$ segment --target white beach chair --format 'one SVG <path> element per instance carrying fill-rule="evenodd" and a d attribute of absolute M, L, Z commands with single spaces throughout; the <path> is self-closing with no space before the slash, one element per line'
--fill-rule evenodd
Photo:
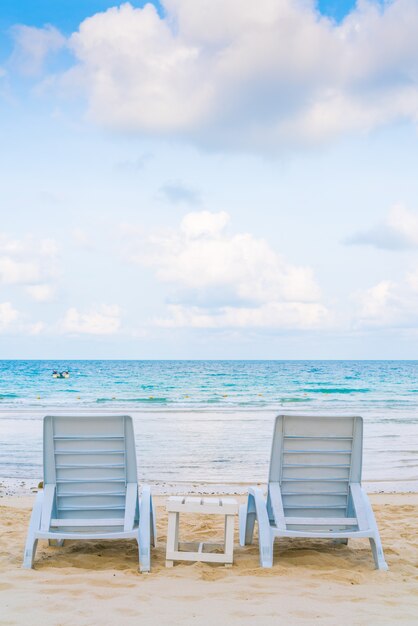
<path fill-rule="evenodd" d="M 260 560 L 261 567 L 273 567 L 273 544 L 275 537 L 302 537 L 332 539 L 347 543 L 349 538 L 369 538 L 376 568 L 383 570 L 387 569 L 379 533 L 369 500 L 361 485 L 363 429 L 362 417 L 281 415 L 275 420 L 270 463 L 267 502 L 259 488 L 249 488 L 248 503 L 240 507 L 240 545 L 252 543 L 255 519 L 258 523 Z"/>
<path fill-rule="evenodd" d="M 25 549 L 23 567 L 32 568 L 38 539 L 55 540 L 61 546 L 66 539 L 134 539 L 138 542 L 140 571 L 145 572 L 150 570 L 150 545 L 156 543 L 155 519 L 149 486 L 143 486 L 139 498 L 135 446 L 132 418 L 128 416 L 48 416 L 44 418 L 44 487 L 37 495 L 30 522 Z"/>

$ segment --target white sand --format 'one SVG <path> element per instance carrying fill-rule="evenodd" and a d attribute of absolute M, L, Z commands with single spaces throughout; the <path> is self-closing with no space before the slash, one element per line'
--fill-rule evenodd
<path fill-rule="evenodd" d="M 375 571 L 368 540 L 349 541 L 349 547 L 311 540 L 284 540 L 275 544 L 275 565 L 270 571 L 258 568 L 258 545 L 235 549 L 235 565 L 231 568 L 206 564 L 178 564 L 172 569 L 164 568 L 166 518 L 163 498 L 157 498 L 160 542 L 153 552 L 152 573 L 143 576 L 137 572 L 137 550 L 134 542 L 69 542 L 62 548 L 51 548 L 44 542 L 39 542 L 35 570 L 21 570 L 23 548 L 32 502 L 32 497 L 5 497 L 0 500 L 0 623 L 5 626 L 20 624 L 61 626 L 102 625 L 225 625 L 322 624 L 333 625 L 418 624 L 418 494 L 376 494 L 371 497 L 378 520 L 389 569 L 388 573 Z M 190 517 L 184 521 L 182 538 L 199 539 L 220 537 L 223 523 L 217 518 Z"/>

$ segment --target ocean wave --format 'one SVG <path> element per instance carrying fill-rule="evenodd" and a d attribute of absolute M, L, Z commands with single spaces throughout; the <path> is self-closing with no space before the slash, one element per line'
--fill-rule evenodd
<path fill-rule="evenodd" d="M 163 397 L 134 398 L 121 398 L 113 397 L 111 398 L 97 398 L 95 403 L 168 403 L 169 401 L 167 398 Z"/>
<path fill-rule="evenodd" d="M 329 386 L 333 384 L 333 381 L 307 381 L 304 383 L 308 385 L 323 386 Z"/>
<path fill-rule="evenodd" d="M 321 388 L 315 389 L 310 388 L 306 389 L 303 389 L 304 392 L 313 393 L 336 394 L 341 394 L 362 393 L 367 393 L 371 391 L 369 388 Z"/>

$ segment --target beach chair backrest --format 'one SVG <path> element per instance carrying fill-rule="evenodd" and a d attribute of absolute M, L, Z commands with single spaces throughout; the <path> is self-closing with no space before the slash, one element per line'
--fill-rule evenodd
<path fill-rule="evenodd" d="M 361 483 L 363 424 L 362 418 L 357 416 L 289 415 L 279 415 L 275 421 L 269 475 L 269 484 L 279 483 L 282 497 L 284 514 L 289 517 L 344 517 L 349 507 L 349 482 Z"/>
<path fill-rule="evenodd" d="M 44 486 L 55 485 L 54 517 L 61 519 L 123 519 L 125 513 L 126 491 L 126 483 L 137 483 L 137 471 L 135 445 L 132 418 L 128 416 L 103 415 L 99 416 L 81 416 L 48 416 L 44 418 Z"/>

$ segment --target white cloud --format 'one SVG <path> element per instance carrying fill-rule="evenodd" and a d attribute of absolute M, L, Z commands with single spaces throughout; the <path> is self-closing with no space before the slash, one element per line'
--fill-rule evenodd
<path fill-rule="evenodd" d="M 66 39 L 55 27 L 48 25 L 42 28 L 32 27 L 24 25 L 17 25 L 13 27 L 13 32 L 15 43 L 15 47 L 12 55 L 11 62 L 22 74 L 30 76 L 35 76 L 41 73 L 45 61 L 48 55 L 61 49 L 66 43 Z"/>
<path fill-rule="evenodd" d="M 26 331 L 27 333 L 28 334 L 32 336 L 35 336 L 40 334 L 43 333 L 46 327 L 44 323 L 42 322 L 37 322 L 27 325 Z"/>
<path fill-rule="evenodd" d="M 357 302 L 357 310 L 355 314 L 355 325 L 359 327 L 397 327 L 418 328 L 418 270 L 408 273 L 398 282 L 383 280 L 365 291 L 357 293 L 354 297 Z"/>
<path fill-rule="evenodd" d="M 30 235 L 24 237 L 19 239 L 11 237 L 3 233 L 0 233 L 0 284 L 9 285 L 28 285 L 32 287 L 43 284 L 45 280 L 56 275 L 56 265 L 57 245 L 54 240 L 45 238 L 40 240 Z"/>
<path fill-rule="evenodd" d="M 170 328 L 182 327 L 191 328 L 256 328 L 289 329 L 304 329 L 317 328 L 329 322 L 329 313 L 324 305 L 317 303 L 272 302 L 256 307 L 234 307 L 230 306 L 220 307 L 214 310 L 193 306 L 189 307 L 181 305 L 168 305 L 169 317 L 156 320 L 156 324 L 161 327 Z"/>
<path fill-rule="evenodd" d="M 0 304 L 0 332 L 3 332 L 9 329 L 13 324 L 13 323 L 17 321 L 20 315 L 18 311 L 14 308 L 10 302 L 4 302 Z"/>
<path fill-rule="evenodd" d="M 15 308 L 10 302 L 0 303 L 0 333 L 4 333 L 24 335 L 38 335 L 44 331 L 46 325 L 42 322 L 32 322 L 28 320 L 28 316 Z"/>
<path fill-rule="evenodd" d="M 20 254 L 26 251 L 27 244 L 24 240 L 14 239 L 4 233 L 0 233 L 0 253 L 7 254 Z"/>
<path fill-rule="evenodd" d="M 180 225 L 180 230 L 184 235 L 187 238 L 193 239 L 205 236 L 217 236 L 223 230 L 230 220 L 230 216 L 227 212 L 223 211 L 215 213 L 206 210 L 198 212 L 192 212 L 185 215 Z"/>
<path fill-rule="evenodd" d="M 178 231 L 162 235 L 155 235 L 149 238 L 148 249 L 143 256 L 136 256 L 137 259 L 156 268 L 158 279 L 190 290 L 215 289 L 220 288 L 242 302 L 262 303 L 280 300 L 293 301 L 313 301 L 319 298 L 319 291 L 310 268 L 293 266 L 287 263 L 262 239 L 257 239 L 247 232 L 229 235 L 224 232 L 229 216 L 226 212 L 212 213 L 208 211 L 188 213 L 183 219 Z"/>
<path fill-rule="evenodd" d="M 29 294 L 35 301 L 42 302 L 47 302 L 52 300 L 54 296 L 54 290 L 52 286 L 48 284 L 39 284 L 35 285 L 27 286 L 26 290 Z"/>
<path fill-rule="evenodd" d="M 256 238 L 248 233 L 229 234 L 225 231 L 230 217 L 226 212 L 212 213 L 208 211 L 188 213 L 183 219 L 178 230 L 136 239 L 133 245 L 132 260 L 153 268 L 158 279 L 172 288 L 170 319 L 158 319 L 156 323 L 165 326 L 218 327 L 243 326 L 309 328 L 329 322 L 329 315 L 325 307 L 319 303 L 320 292 L 310 268 L 290 264 L 274 251 L 265 240 Z"/>
<path fill-rule="evenodd" d="M 418 293 L 418 268 L 417 270 L 407 273 L 406 278 L 406 282 L 410 289 L 414 292 Z"/>
<path fill-rule="evenodd" d="M 390 302 L 393 296 L 393 292 L 395 285 L 390 281 L 385 280 L 366 290 L 359 298 L 361 305 L 360 311 L 359 312 L 360 318 L 368 320 L 378 320 L 383 322 L 386 315 L 382 315 L 382 313 L 387 311 Z"/>
<path fill-rule="evenodd" d="M 416 214 L 399 205 L 397 205 L 390 210 L 387 223 L 388 228 L 398 235 L 406 244 L 412 247 L 418 247 L 418 214 Z"/>
<path fill-rule="evenodd" d="M 5 256 L 0 256 L 0 283 L 8 285 L 33 283 L 39 281 L 41 274 L 39 265 L 35 262 L 27 262 L 18 260 Z"/>
<path fill-rule="evenodd" d="M 68 309 L 63 319 L 59 324 L 59 329 L 61 333 L 76 334 L 107 335 L 113 335 L 119 331 L 121 321 L 120 318 L 121 313 L 119 307 L 115 305 L 103 305 L 97 310 L 91 310 L 83 313 L 74 307 Z"/>
<path fill-rule="evenodd" d="M 403 250 L 411 248 L 418 248 L 418 214 L 411 211 L 400 205 L 395 205 L 390 210 L 384 222 L 377 225 L 369 230 L 357 233 L 346 240 L 346 243 L 357 245 L 369 245 L 382 249 Z"/>
<path fill-rule="evenodd" d="M 256 4 L 249 0 L 164 0 L 164 17 L 150 3 L 139 9 L 125 4 L 87 18 L 68 43 L 78 62 L 65 76 L 64 82 L 82 90 L 87 97 L 90 116 L 99 123 L 116 129 L 161 135 L 178 135 L 210 146 L 268 150 L 276 150 L 291 145 L 322 141 L 352 130 L 367 131 L 377 126 L 402 119 L 418 122 L 418 3 L 413 0 L 394 0 L 383 5 L 364 0 L 338 25 L 315 11 L 313 2 L 261 0 Z"/>

